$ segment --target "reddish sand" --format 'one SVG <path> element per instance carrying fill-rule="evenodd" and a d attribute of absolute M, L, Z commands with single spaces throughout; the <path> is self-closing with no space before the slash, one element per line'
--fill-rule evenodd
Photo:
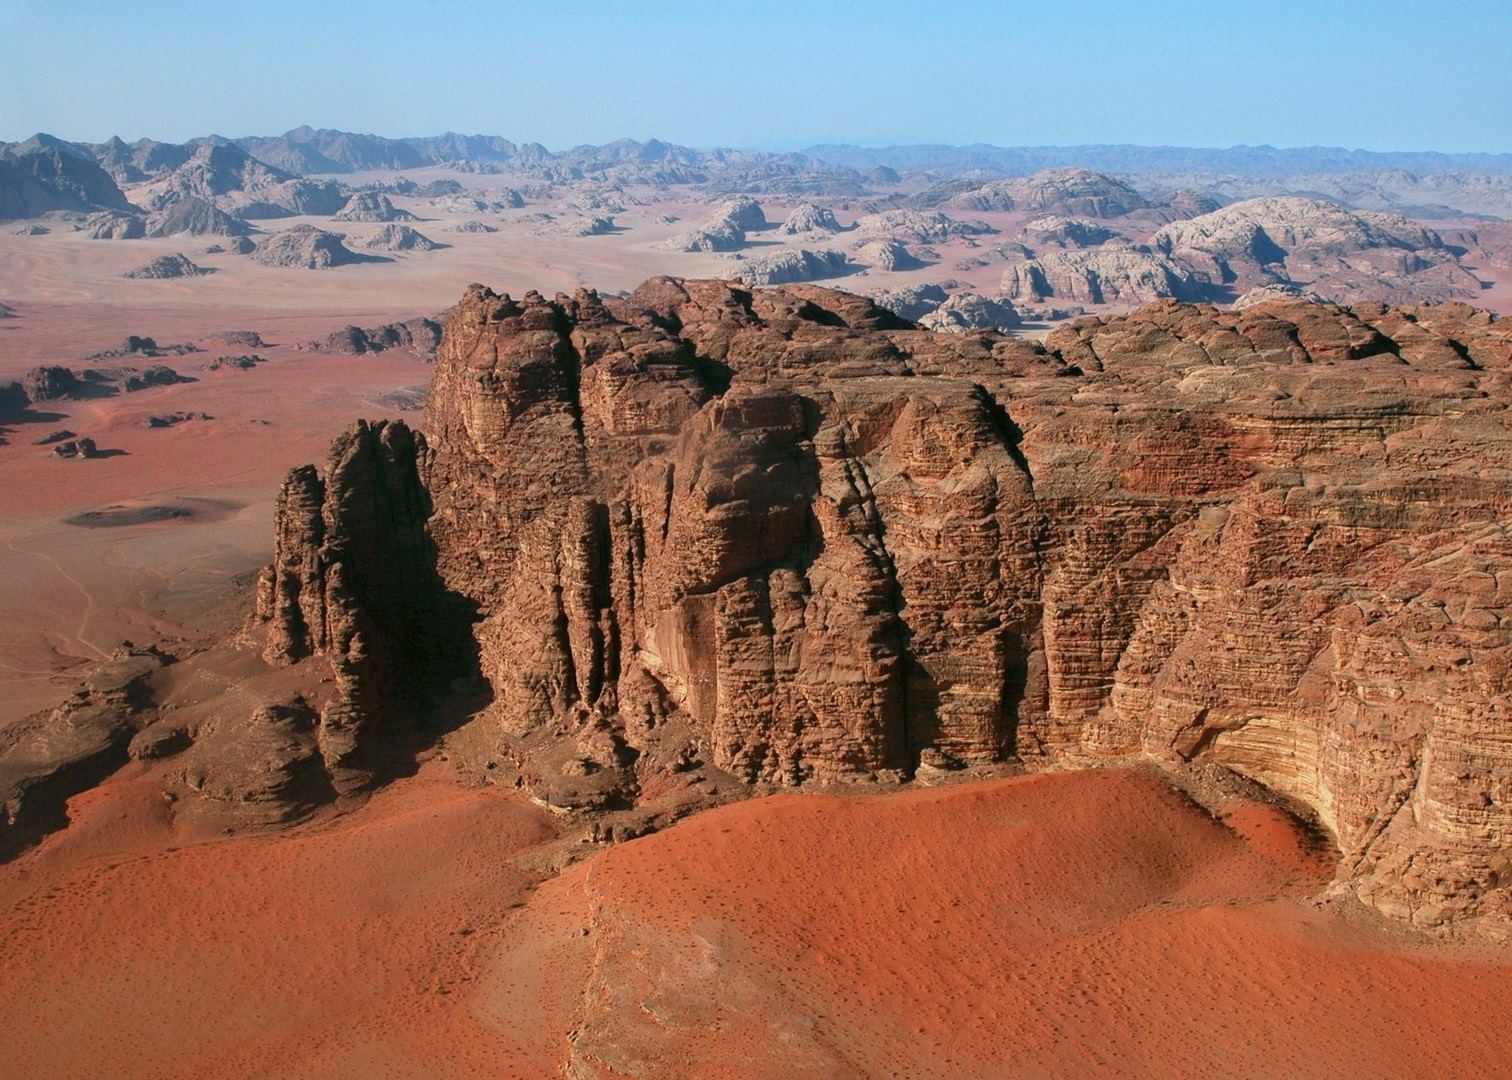
<path fill-rule="evenodd" d="M 775 796 L 705 813 L 660 834 L 609 849 L 529 893 L 534 866 L 549 864 L 559 843 L 550 817 L 513 794 L 459 788 L 444 761 L 435 760 L 346 817 L 264 837 L 200 841 L 177 834 L 140 765 L 73 803 L 74 825 L 0 871 L 0 999 L 8 1003 L 0 1050 L 7 1078 L 559 1076 L 572 1053 L 582 1077 L 1417 1076 L 1502 1076 L 1512 1017 L 1508 956 L 1406 942 L 1357 919 L 1317 909 L 1308 900 L 1328 873 L 1284 818 L 1266 806 L 1232 804 L 1224 826 L 1142 771 L 1064 773 L 884 794 Z"/>
<path fill-rule="evenodd" d="M 0 999 L 8 1004 L 0 1035 L 5 1077 L 354 1077 L 502 1076 L 512 1068 L 504 1047 L 460 1005 L 478 943 L 520 897 L 530 878 L 514 859 L 552 834 L 545 813 L 510 794 L 457 788 L 439 761 L 335 824 L 271 836 L 177 846 L 151 783 L 126 775 L 73 802 L 74 825 L 31 854 L 0 870 Z"/>
<path fill-rule="evenodd" d="M 1305 902 L 1324 872 L 1275 810 L 1234 806 L 1231 831 L 1145 773 L 1124 771 L 1056 774 L 875 797 L 782 796 L 707 813 L 662 834 L 613 849 L 540 889 L 478 986 L 477 1009 L 501 1029 L 520 1024 L 521 986 L 541 1004 L 525 1017 L 558 1038 L 574 1028 L 581 1075 L 654 1077 L 1217 1076 L 1505 1076 L 1505 1042 L 1512 1033 L 1512 987 L 1507 960 L 1404 944 Z M 561 981 L 541 991 L 534 981 L 543 962 Z M 541 940 L 556 941 L 541 960 Z"/>

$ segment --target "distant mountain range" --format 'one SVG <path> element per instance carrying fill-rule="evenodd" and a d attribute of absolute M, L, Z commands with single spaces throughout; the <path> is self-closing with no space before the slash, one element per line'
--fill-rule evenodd
<path fill-rule="evenodd" d="M 232 140 L 259 160 L 296 173 L 347 173 L 358 170 L 415 168 L 434 164 L 465 161 L 501 164 L 519 159 L 541 162 L 553 156 L 539 144 L 518 145 L 499 136 L 447 134 L 429 137 L 393 138 L 301 126 L 278 136 L 249 136 Z"/>
<path fill-rule="evenodd" d="M 1382 152 L 1329 147 L 1238 146 L 1217 148 L 1107 144 L 1013 147 L 978 144 L 962 146 L 919 144 L 873 148 L 842 144 L 819 144 L 796 153 L 691 148 L 656 140 L 624 140 L 553 151 L 538 143 L 518 144 L 501 136 L 449 133 L 433 136 L 397 138 L 302 126 L 276 136 L 204 137 L 176 145 L 143 138 L 130 145 L 115 137 L 102 144 L 67 143 L 45 134 L 33 137 L 50 145 L 76 147 L 110 169 L 111 162 L 134 158 L 137 164 L 177 166 L 203 142 L 233 142 L 264 163 L 299 175 L 413 168 L 442 164 L 538 166 L 553 162 L 576 165 L 657 164 L 677 169 L 738 162 L 775 164 L 789 169 L 870 171 L 879 168 L 950 176 L 975 173 L 1009 176 L 1029 175 L 1049 168 L 1078 167 L 1120 174 L 1158 173 L 1224 175 L 1268 179 L 1297 175 L 1399 170 L 1421 174 L 1455 172 L 1512 175 L 1512 153 Z"/>
<path fill-rule="evenodd" d="M 1401 170 L 1418 173 L 1475 172 L 1512 176 L 1512 154 L 1415 152 L 1383 152 L 1327 147 L 1278 148 L 1264 145 L 1209 148 L 1099 144 L 1076 146 L 1004 147 L 982 144 L 963 146 L 935 145 L 905 145 L 869 148 L 840 144 L 810 146 L 802 153 L 819 160 L 864 171 L 878 167 L 952 175 L 973 172 L 1002 175 L 1028 175 L 1048 168 L 1077 167 L 1124 174 L 1163 173 L 1234 175 L 1265 180 L 1301 174 L 1345 173 L 1382 170 Z"/>
<path fill-rule="evenodd" d="M 498 136 L 456 134 L 403 138 L 301 127 L 276 136 L 203 137 L 181 144 L 113 138 L 98 144 L 70 142 L 45 134 L 0 147 L 0 221 L 55 211 L 135 211 L 120 189 L 131 188 L 136 205 L 159 213 L 184 200 L 196 200 L 178 215 L 213 227 L 212 209 L 250 220 L 306 213 L 333 214 L 351 191 L 330 176 L 442 166 L 461 171 L 507 174 L 513 182 L 535 185 L 694 186 L 713 194 L 909 198 L 926 203 L 991 179 L 1024 177 L 1052 169 L 1076 168 L 1130 178 L 1146 193 L 1165 198 L 1188 192 L 1225 202 L 1262 195 L 1299 194 L 1365 209 L 1390 209 L 1429 219 L 1464 216 L 1512 218 L 1512 154 L 1385 153 L 1322 147 L 1279 149 L 1265 146 L 1218 149 L 1097 145 L 1075 147 L 899 146 L 876 149 L 839 145 L 814 146 L 801 153 L 689 148 L 657 140 L 625 140 L 553 151 L 537 143 L 519 144 Z M 136 229 L 116 222 L 109 229 Z"/>

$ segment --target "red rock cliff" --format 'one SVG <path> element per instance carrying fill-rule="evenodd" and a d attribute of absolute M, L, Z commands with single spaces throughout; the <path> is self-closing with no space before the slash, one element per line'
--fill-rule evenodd
<path fill-rule="evenodd" d="M 1512 917 L 1512 612 L 1512 428 L 1512 332 L 1465 305 L 1341 308 L 1283 300 L 1233 312 L 1171 302 L 1054 331 L 1043 347 L 994 335 L 930 335 L 851 295 L 805 286 L 753 292 L 725 283 L 652 279 L 628 299 L 507 297 L 473 286 L 447 320 L 420 442 L 396 425 L 345 435 L 325 480 L 296 470 L 279 503 L 279 552 L 259 598 L 274 661 L 323 652 L 346 681 L 326 722 L 327 759 L 345 760 L 362 744 L 375 679 L 395 677 L 362 638 L 421 673 L 438 663 L 428 611 L 476 609 L 469 636 L 494 697 L 482 723 L 539 796 L 569 806 L 631 801 L 657 775 L 699 758 L 749 781 L 906 777 L 918 769 L 1002 762 L 1084 764 L 1129 756 L 1219 764 L 1310 806 L 1342 850 L 1341 875 L 1380 910 L 1420 923 L 1505 928 Z"/>

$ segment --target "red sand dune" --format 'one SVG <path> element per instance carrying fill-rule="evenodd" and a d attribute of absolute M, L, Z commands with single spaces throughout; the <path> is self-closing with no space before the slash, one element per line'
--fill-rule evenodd
<path fill-rule="evenodd" d="M 71 805 L 74 826 L 0 871 L 0 997 L 8 1006 L 0 1047 L 6 1077 L 356 1077 L 551 1076 L 616 1077 L 1503 1076 L 1512 1002 L 1505 956 L 1414 944 L 1308 902 L 1329 872 L 1282 816 L 1268 807 L 1235 803 L 1223 825 L 1144 771 L 1072 772 L 877 795 L 782 795 L 707 812 L 662 833 L 608 849 L 529 893 L 559 843 L 551 817 L 513 794 L 460 788 L 439 759 L 346 816 L 278 835 L 199 841 L 175 834 L 143 773 L 130 770 Z"/>
<path fill-rule="evenodd" d="M 1504 1048 L 1512 1027 L 1512 986 L 1505 964 L 1397 942 L 1305 902 L 1326 876 L 1275 810 L 1236 806 L 1233 832 L 1144 772 L 1069 772 L 872 797 L 781 796 L 709 812 L 657 836 L 616 847 L 543 887 L 493 960 L 476 993 L 478 1012 L 501 1029 L 520 1022 L 519 993 L 541 960 L 518 972 L 517 952 L 554 940 L 546 960 L 565 982 L 527 1021 L 576 1032 L 578 1075 L 600 1077 L 1053 1077 L 1094 1075 L 1273 1077 L 1506 1076 Z"/>

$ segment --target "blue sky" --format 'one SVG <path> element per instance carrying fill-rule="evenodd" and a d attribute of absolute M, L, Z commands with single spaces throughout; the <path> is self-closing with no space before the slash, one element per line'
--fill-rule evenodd
<path fill-rule="evenodd" d="M 391 135 L 482 132 L 559 147 L 626 136 L 704 145 L 794 148 L 821 141 L 1046 144 L 1086 143 L 1336 145 L 1381 150 L 1512 151 L 1512 0 L 1192 2 L 848 2 L 765 0 L 637 3 L 396 2 L 104 0 L 0 0 L 0 140 L 44 130 L 68 138 L 273 134 L 301 123 Z"/>

